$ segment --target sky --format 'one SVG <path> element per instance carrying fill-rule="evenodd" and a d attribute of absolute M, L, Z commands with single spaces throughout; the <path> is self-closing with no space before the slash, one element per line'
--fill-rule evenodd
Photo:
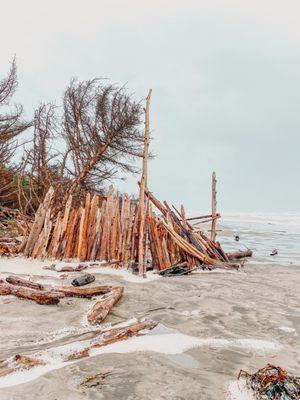
<path fill-rule="evenodd" d="M 0 27 L 1 49 L 0 78 L 8 69 L 10 59 L 16 54 L 18 68 L 19 86 L 15 99 L 23 104 L 29 117 L 41 101 L 55 101 L 60 105 L 63 91 L 72 76 L 82 80 L 96 77 L 107 78 L 119 85 L 125 85 L 137 100 L 145 98 L 150 87 L 153 91 L 151 102 L 151 149 L 156 156 L 149 164 L 148 187 L 158 197 L 178 206 L 183 203 L 188 211 L 210 211 L 211 174 L 215 169 L 218 180 L 218 208 L 220 212 L 300 212 L 300 29 L 299 24 L 300 0 L 171 0 L 88 0 L 84 1 L 54 0 L 50 2 L 32 0 L 7 2 L 0 0 L 2 16 Z M 137 177 L 128 176 L 126 181 L 116 181 L 115 185 L 122 191 L 137 193 Z"/>

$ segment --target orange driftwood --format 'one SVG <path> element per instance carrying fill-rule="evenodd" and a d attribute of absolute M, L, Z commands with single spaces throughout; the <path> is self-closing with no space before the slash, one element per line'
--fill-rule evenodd
<path fill-rule="evenodd" d="M 115 287 L 108 293 L 102 296 L 102 298 L 97 301 L 92 307 L 89 311 L 87 315 L 87 319 L 90 324 L 98 324 L 102 322 L 106 317 L 111 309 L 119 300 L 122 297 L 123 293 L 123 287 Z"/>
<path fill-rule="evenodd" d="M 57 304 L 61 298 L 66 297 L 62 292 L 48 291 L 39 290 L 20 286 L 16 286 L 4 281 L 5 280 L 0 280 L 0 295 L 13 295 L 20 298 L 24 298 L 35 301 L 39 304 L 44 305 Z"/>
<path fill-rule="evenodd" d="M 35 289 L 43 293 L 57 293 L 61 295 L 61 297 L 79 297 L 90 298 L 97 295 L 102 295 L 109 292 L 114 288 L 111 286 L 103 285 L 99 286 L 87 287 L 60 286 L 52 286 L 48 284 L 42 284 L 17 277 L 13 276 L 6 277 L 6 281 L 12 285 L 31 288 L 31 289 Z"/>

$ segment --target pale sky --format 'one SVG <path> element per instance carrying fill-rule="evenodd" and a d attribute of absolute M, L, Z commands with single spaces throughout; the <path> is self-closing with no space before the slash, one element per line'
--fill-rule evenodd
<path fill-rule="evenodd" d="M 0 26 L 1 50 L 0 77 L 8 70 L 10 60 L 16 53 L 18 66 L 19 86 L 16 99 L 22 102 L 29 117 L 40 101 L 61 101 L 63 91 L 72 76 L 81 79 L 105 77 L 120 85 L 125 84 L 138 100 L 146 96 L 149 87 L 153 89 L 151 109 L 152 149 L 156 156 L 149 164 L 149 188 L 161 199 L 177 205 L 184 203 L 188 210 L 210 211 L 210 176 L 214 169 L 218 174 L 218 205 L 221 212 L 265 211 L 286 212 L 300 211 L 300 24 L 300 0 L 187 0 L 183 1 L 169 0 L 88 0 L 84 1 L 54 0 L 50 2 L 31 0 L 11 2 L 0 0 L 2 17 Z M 129 177 L 125 183 L 115 183 L 122 191 L 135 192 L 137 177 Z"/>

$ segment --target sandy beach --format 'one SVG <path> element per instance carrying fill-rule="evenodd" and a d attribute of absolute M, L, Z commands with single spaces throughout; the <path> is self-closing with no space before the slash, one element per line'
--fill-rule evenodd
<path fill-rule="evenodd" d="M 296 288 L 300 272 L 299 266 L 272 264 L 269 256 L 259 261 L 254 257 L 241 271 L 198 273 L 183 277 L 165 278 L 152 274 L 145 280 L 124 270 L 119 271 L 101 266 L 90 267 L 90 272 L 96 274 L 96 283 L 113 285 L 122 284 L 125 289 L 124 296 L 111 312 L 105 323 L 116 323 L 132 318 L 148 317 L 159 322 L 158 326 L 147 335 L 130 339 L 95 351 L 90 358 L 71 362 L 67 365 L 61 365 L 60 359 L 71 346 L 77 346 L 94 337 L 98 329 L 87 326 L 83 317 L 94 300 L 80 299 L 63 299 L 57 306 L 41 306 L 29 301 L 7 296 L 1 296 L 0 344 L 1 360 L 17 354 L 38 354 L 50 361 L 48 366 L 0 379 L 0 398 L 13 400 L 58 399 L 209 399 L 249 399 L 249 393 L 235 382 L 240 369 L 254 371 L 269 362 L 280 365 L 295 375 L 299 369 L 300 348 L 299 343 L 299 292 Z M 65 274 L 41 269 L 47 262 L 25 260 L 21 259 L 1 259 L 0 264 L 1 277 L 14 273 L 40 281 L 67 283 L 80 273 Z M 87 376 L 106 371 L 110 372 L 101 385 L 89 389 L 80 384 Z M 224 230 L 222 239 L 230 241 L 230 235 Z"/>

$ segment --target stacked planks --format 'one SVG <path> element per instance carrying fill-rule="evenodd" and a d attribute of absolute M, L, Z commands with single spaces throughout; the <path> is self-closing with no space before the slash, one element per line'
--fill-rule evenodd
<path fill-rule="evenodd" d="M 138 204 L 126 194 L 121 196 L 111 185 L 107 197 L 101 199 L 96 195 L 86 194 L 85 204 L 77 209 L 72 208 L 72 195 L 68 200 L 63 211 L 55 213 L 53 205 L 55 198 L 52 188 L 47 194 L 37 213 L 29 235 L 22 246 L 26 257 L 68 260 L 72 259 L 114 262 L 115 267 L 121 266 L 136 267 L 139 257 L 139 245 L 143 242 L 143 274 L 152 264 L 152 269 L 161 270 L 184 263 L 191 269 L 200 267 L 205 268 L 237 268 L 237 264 L 232 264 L 218 242 L 212 241 L 201 231 L 195 229 L 189 222 L 185 215 L 184 207 L 179 211 L 174 212 L 166 202 L 162 203 L 145 187 L 144 192 L 146 201 L 144 230 L 140 239 Z M 160 212 L 159 216 L 154 212 L 153 206 Z"/>

